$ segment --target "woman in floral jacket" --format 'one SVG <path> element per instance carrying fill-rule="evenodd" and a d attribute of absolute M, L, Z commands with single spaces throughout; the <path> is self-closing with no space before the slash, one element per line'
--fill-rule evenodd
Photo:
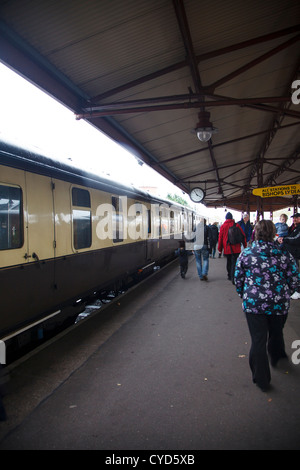
<path fill-rule="evenodd" d="M 255 227 L 255 241 L 250 248 L 246 248 L 238 258 L 235 271 L 235 284 L 237 292 L 243 300 L 242 306 L 246 316 L 252 342 L 249 357 L 249 362 L 252 373 L 253 380 L 263 391 L 268 390 L 271 378 L 267 350 L 270 356 L 271 363 L 274 367 L 280 358 L 286 357 L 283 335 L 283 329 L 287 316 L 290 304 L 290 296 L 300 287 L 300 275 L 294 258 L 285 250 L 281 248 L 274 240 L 276 228 L 272 221 L 266 220 L 260 220 Z"/>

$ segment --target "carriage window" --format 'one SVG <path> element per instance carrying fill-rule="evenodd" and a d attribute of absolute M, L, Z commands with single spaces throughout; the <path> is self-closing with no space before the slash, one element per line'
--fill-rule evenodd
<path fill-rule="evenodd" d="M 23 223 L 22 200 L 22 190 L 18 187 L 0 185 L 0 250 L 14 249 L 19 248 L 23 245 Z"/>
<path fill-rule="evenodd" d="M 90 195 L 89 191 L 78 188 L 72 188 L 72 203 L 75 207 L 76 206 L 86 207 L 91 208 Z"/>
<path fill-rule="evenodd" d="M 160 217 L 160 235 L 162 236 L 167 236 L 165 235 L 169 234 L 169 207 L 161 207 L 161 209 L 159 213 Z"/>
<path fill-rule="evenodd" d="M 91 211 L 87 209 L 91 208 L 90 195 L 87 190 L 83 190 L 79 188 L 72 188 L 72 204 L 77 207 L 72 209 L 73 225 L 73 233 L 74 249 L 81 249 L 90 247 L 92 242 L 91 231 Z"/>

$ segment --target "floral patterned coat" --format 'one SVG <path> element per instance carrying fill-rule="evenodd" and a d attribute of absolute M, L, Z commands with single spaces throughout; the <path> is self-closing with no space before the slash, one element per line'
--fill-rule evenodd
<path fill-rule="evenodd" d="M 278 244 L 274 242 L 265 242 L 260 240 L 253 243 L 251 247 L 244 250 L 240 255 L 237 261 L 235 271 L 235 285 L 237 292 L 244 302 L 242 303 L 244 312 L 256 314 L 264 314 L 287 315 L 290 304 L 290 296 L 296 291 L 300 292 L 300 275 L 295 260 L 287 250 L 280 248 Z"/>

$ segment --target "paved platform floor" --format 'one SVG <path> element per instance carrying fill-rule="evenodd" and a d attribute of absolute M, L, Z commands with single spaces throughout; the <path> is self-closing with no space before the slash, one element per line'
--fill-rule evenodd
<path fill-rule="evenodd" d="M 0 449 L 52 449 L 149 450 L 258 449 L 300 449 L 300 366 L 284 360 L 276 369 L 272 369 L 272 391 L 263 394 L 252 382 L 248 361 L 250 339 L 240 300 L 233 285 L 226 278 L 225 259 L 210 259 L 209 282 L 201 281 L 197 277 L 195 261 L 191 257 L 186 280 L 181 279 L 176 262 L 88 320 L 83 322 L 11 370 L 4 400 L 9 420 L 0 424 Z M 300 340 L 300 300 L 292 300 L 291 310 L 285 328 L 286 351 L 290 358 L 294 351 L 291 346 L 294 340 Z"/>

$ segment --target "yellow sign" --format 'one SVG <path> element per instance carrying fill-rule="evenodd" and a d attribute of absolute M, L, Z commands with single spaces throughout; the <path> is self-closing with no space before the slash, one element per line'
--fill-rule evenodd
<path fill-rule="evenodd" d="M 253 194 L 257 196 L 264 197 L 273 197 L 280 196 L 295 195 L 300 194 L 300 184 L 295 184 L 293 185 L 285 185 L 273 187 L 258 188 L 253 190 Z"/>

